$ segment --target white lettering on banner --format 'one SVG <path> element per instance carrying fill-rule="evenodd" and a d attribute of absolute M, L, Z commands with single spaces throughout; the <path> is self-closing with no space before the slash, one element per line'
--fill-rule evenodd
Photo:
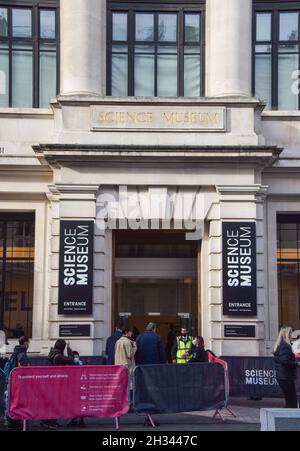
<path fill-rule="evenodd" d="M 88 244 L 89 246 L 89 227 L 84 225 L 79 225 L 78 227 L 71 229 L 66 229 L 64 232 L 64 268 L 63 272 L 64 276 L 63 282 L 65 286 L 75 286 L 88 285 L 88 265 L 89 259 L 88 255 L 89 251 Z M 85 305 L 85 303 L 81 303 L 80 305 Z"/>
<path fill-rule="evenodd" d="M 228 277 L 227 282 L 228 286 L 233 287 L 252 287 L 252 270 L 251 266 L 252 260 L 251 237 L 251 227 L 240 227 L 238 231 L 227 231 L 227 273 Z M 238 303 L 237 305 L 231 305 L 231 307 L 240 307 Z M 245 308 L 246 304 L 240 305 Z M 250 306 L 250 304 L 246 306 Z"/>
<path fill-rule="evenodd" d="M 246 385 L 258 385 L 271 386 L 278 385 L 278 383 L 276 379 L 276 371 L 274 370 L 256 370 L 252 369 L 254 370 L 245 370 L 245 381 Z"/>

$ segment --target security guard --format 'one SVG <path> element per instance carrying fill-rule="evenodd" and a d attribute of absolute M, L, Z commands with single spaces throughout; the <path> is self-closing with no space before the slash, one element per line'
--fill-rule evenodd
<path fill-rule="evenodd" d="M 177 338 L 175 343 L 172 349 L 172 357 L 173 363 L 182 364 L 187 363 L 190 358 L 188 354 L 191 349 L 192 345 L 193 339 L 190 335 L 189 337 L 188 330 L 185 328 L 181 328 L 181 335 Z"/>

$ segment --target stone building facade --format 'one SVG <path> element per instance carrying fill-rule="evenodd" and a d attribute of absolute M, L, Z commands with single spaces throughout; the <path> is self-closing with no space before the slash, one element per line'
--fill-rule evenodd
<path fill-rule="evenodd" d="M 176 328 L 187 323 L 193 334 L 204 335 L 207 346 L 219 355 L 269 355 L 280 324 L 287 321 L 300 330 L 297 237 L 294 241 L 300 221 L 300 150 L 299 108 L 289 110 L 270 106 L 256 95 L 253 78 L 259 77 L 254 68 L 253 34 L 260 20 L 267 20 L 278 2 L 252 2 L 252 0 L 209 0 L 188 2 L 61 0 L 57 2 L 36 2 L 41 9 L 57 9 L 57 71 L 60 73 L 59 94 L 50 100 L 49 107 L 35 108 L 10 104 L 0 108 L 0 221 L 2 221 L 2 263 L 1 322 L 6 327 L 11 349 L 22 329 L 32 337 L 31 351 L 46 353 L 51 343 L 60 336 L 66 337 L 83 355 L 98 355 L 104 351 L 105 342 L 120 317 L 141 330 L 152 319 L 165 339 L 171 324 Z M 148 14 L 158 27 L 159 42 L 163 17 L 184 15 L 186 25 L 201 16 L 201 95 L 183 96 L 179 83 L 189 79 L 178 68 L 179 95 L 134 95 L 131 81 L 126 79 L 130 95 L 113 95 L 121 89 L 121 58 L 115 55 L 125 46 L 121 38 L 124 17 L 129 28 L 132 15 L 135 15 L 135 31 L 138 33 L 138 20 L 145 21 Z M 92 313 L 59 312 L 62 279 L 62 224 L 70 224 L 70 231 L 76 221 L 93 221 Z M 224 234 L 230 225 L 249 226 L 255 224 L 255 238 L 251 245 L 251 260 L 246 260 L 246 274 L 251 273 L 252 294 L 240 291 L 241 300 L 233 300 L 231 314 L 225 311 L 225 265 L 233 265 L 226 275 L 234 276 L 242 270 L 240 259 L 225 256 Z M 274 14 L 287 14 L 282 19 L 282 32 L 288 27 L 288 14 L 300 14 L 298 2 L 291 2 L 292 10 L 277 11 Z M 144 59 L 158 70 L 162 63 L 160 43 L 155 41 L 156 57 Z M 31 2 L 0 2 L 0 9 L 31 8 Z M 138 77 L 137 58 L 129 53 L 129 72 Z M 168 90 L 167 76 L 155 79 L 155 94 L 159 93 L 160 86 Z M 244 310 L 238 304 L 253 303 L 253 310 Z M 144 43 L 125 42 L 129 49 Z M 237 232 L 229 231 L 229 238 L 236 238 Z M 168 32 L 168 18 L 164 17 L 164 26 Z M 89 325 L 88 332 L 77 326 Z M 264 70 L 257 59 L 256 69 Z M 13 229 L 23 224 L 23 232 Z M 266 48 L 268 38 L 260 40 Z M 7 38 L 2 31 L 2 46 Z"/>

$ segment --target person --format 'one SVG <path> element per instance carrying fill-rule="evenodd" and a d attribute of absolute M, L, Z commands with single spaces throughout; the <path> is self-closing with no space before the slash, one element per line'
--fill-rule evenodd
<path fill-rule="evenodd" d="M 110 365 L 114 365 L 115 363 L 115 347 L 116 343 L 122 336 L 122 323 L 120 319 L 115 329 L 115 332 L 107 339 L 106 344 L 105 354 L 107 355 L 107 364 Z"/>
<path fill-rule="evenodd" d="M 131 374 L 135 367 L 135 361 L 134 357 L 137 350 L 137 346 L 133 339 L 132 341 L 133 331 L 130 327 L 125 327 L 122 332 L 122 337 L 116 342 L 115 349 L 115 365 L 125 365 L 128 369 Z"/>
<path fill-rule="evenodd" d="M 192 338 L 188 333 L 188 329 L 184 328 L 181 328 L 181 334 L 176 340 L 173 346 L 172 351 L 172 359 L 173 363 L 182 364 L 187 363 L 189 356 L 189 351 L 191 350 L 192 346 L 193 339 Z"/>
<path fill-rule="evenodd" d="M 133 380 L 132 382 L 133 375 L 133 371 L 135 367 L 135 360 L 134 356 L 135 356 L 137 350 L 137 346 L 133 338 L 133 329 L 129 327 L 125 327 L 122 332 L 123 334 L 121 338 L 116 342 L 115 351 L 115 365 L 123 365 L 127 367 L 129 371 L 129 382 L 128 386 L 129 392 L 129 400 L 131 405 L 133 395 Z M 129 408 L 132 410 L 132 407 Z"/>
<path fill-rule="evenodd" d="M 280 331 L 274 346 L 273 351 L 275 362 L 276 376 L 278 384 L 283 392 L 286 404 L 286 408 L 297 408 L 297 397 L 295 384 L 295 380 L 297 376 L 297 368 L 300 367 L 300 363 L 297 363 L 291 346 L 292 328 L 287 326 L 283 326 Z"/>
<path fill-rule="evenodd" d="M 0 419 L 4 418 L 5 416 L 5 394 L 6 386 L 4 373 L 1 367 L 0 368 Z"/>
<path fill-rule="evenodd" d="M 67 427 L 79 427 L 84 428 L 86 425 L 83 418 L 78 418 L 80 419 L 74 418 L 67 424 Z M 78 351 L 73 351 L 74 361 L 73 359 L 73 364 L 75 365 L 79 365 L 79 366 L 83 365 L 83 363 L 80 359 L 80 356 Z"/>
<path fill-rule="evenodd" d="M 19 339 L 19 345 L 16 345 L 13 352 L 13 355 L 16 355 L 16 366 L 20 367 L 25 366 L 29 366 L 29 359 L 27 353 L 29 346 L 30 342 L 29 338 L 25 336 L 21 336 Z"/>
<path fill-rule="evenodd" d="M 30 341 L 28 337 L 22 335 L 19 339 L 19 345 L 16 345 L 10 358 L 5 365 L 8 365 L 4 368 L 4 372 L 7 378 L 10 375 L 5 373 L 10 372 L 15 368 L 20 367 L 29 366 L 30 364 L 29 359 L 27 353 L 29 346 Z M 18 420 L 14 420 L 7 415 L 6 418 L 6 424 L 9 429 L 16 430 L 22 430 L 22 423 Z"/>
<path fill-rule="evenodd" d="M 295 341 L 293 342 L 292 347 L 293 352 L 298 360 L 300 357 L 300 337 L 298 334 L 297 337 Z"/>
<path fill-rule="evenodd" d="M 25 336 L 24 328 L 20 322 L 16 323 L 16 328 L 9 328 L 5 326 L 4 325 L 4 330 L 9 332 L 10 334 L 11 332 L 11 337 L 9 338 L 20 338 L 24 336 Z"/>
<path fill-rule="evenodd" d="M 202 336 L 198 336 L 195 340 L 193 340 L 191 349 L 187 352 L 188 363 L 208 363 L 208 352 L 212 352 L 205 349 L 205 345 L 204 340 Z"/>
<path fill-rule="evenodd" d="M 168 363 L 172 363 L 172 354 L 171 352 L 173 347 L 176 340 L 176 333 L 175 329 L 174 324 L 170 324 L 170 329 L 167 336 L 166 352 L 166 356 Z"/>
<path fill-rule="evenodd" d="M 135 326 L 133 326 L 132 331 L 132 341 L 133 339 L 136 343 L 136 340 L 138 336 L 140 333 L 139 329 Z"/>
<path fill-rule="evenodd" d="M 54 347 L 50 351 L 48 358 L 50 365 L 56 366 L 60 366 L 73 365 L 74 363 L 74 355 L 68 343 L 68 345 L 64 339 L 58 339 L 55 343 Z M 53 429 L 61 426 L 55 419 L 49 419 L 47 420 L 42 420 L 40 425 L 48 428 Z M 67 345 L 67 356 L 64 355 L 64 352 Z"/>
<path fill-rule="evenodd" d="M 62 339 L 58 339 L 55 344 L 53 349 L 52 347 L 48 356 L 48 359 L 51 365 L 56 366 L 73 365 L 74 363 L 74 356 L 73 352 L 70 347 L 66 342 L 66 341 Z M 67 356 L 64 355 L 64 352 L 67 345 Z"/>
<path fill-rule="evenodd" d="M 73 355 L 74 359 L 73 361 L 74 365 L 83 365 L 83 363 L 80 359 L 80 356 L 78 351 L 73 351 Z"/>
<path fill-rule="evenodd" d="M 156 332 L 156 324 L 152 322 L 149 322 L 144 333 L 140 334 L 137 339 L 137 351 L 135 360 L 137 365 L 147 365 L 162 364 L 166 363 L 166 357 L 162 339 Z M 144 426 L 151 426 L 149 418 L 145 419 Z M 155 420 L 153 420 L 155 425 L 157 426 L 161 425 Z"/>
<path fill-rule="evenodd" d="M 156 323 L 150 322 L 147 326 L 145 332 L 139 335 L 136 342 L 137 344 L 137 351 L 135 360 L 137 365 L 154 364 L 161 364 L 166 363 L 166 358 L 164 349 L 161 337 L 156 333 Z"/>

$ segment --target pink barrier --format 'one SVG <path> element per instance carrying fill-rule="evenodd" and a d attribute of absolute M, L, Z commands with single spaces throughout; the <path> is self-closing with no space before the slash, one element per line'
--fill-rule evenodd
<path fill-rule="evenodd" d="M 15 419 L 22 420 L 63 419 L 91 417 L 98 418 L 117 418 L 127 413 L 129 409 L 128 400 L 128 370 L 123 366 L 67 366 L 63 367 L 29 367 L 17 368 L 12 372 L 10 377 L 9 402 L 10 416 Z"/>
<path fill-rule="evenodd" d="M 208 362 L 211 363 L 218 363 L 223 366 L 224 370 L 225 386 L 225 395 L 226 403 L 224 407 L 231 415 L 231 416 L 236 417 L 236 415 L 229 409 L 228 405 L 230 389 L 229 378 L 228 370 L 228 366 L 227 362 L 219 358 L 214 356 L 213 354 L 208 351 Z M 213 420 L 217 416 L 219 415 L 224 422 L 224 417 L 222 416 L 221 409 L 217 409 L 214 415 Z"/>

